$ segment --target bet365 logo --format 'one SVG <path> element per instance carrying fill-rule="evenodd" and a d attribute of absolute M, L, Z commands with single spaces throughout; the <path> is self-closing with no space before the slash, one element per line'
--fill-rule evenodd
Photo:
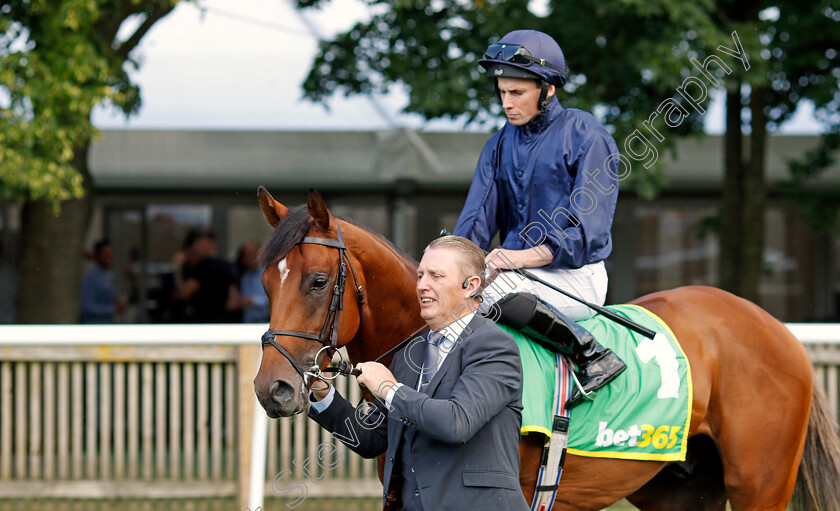
<path fill-rule="evenodd" d="M 657 427 L 647 424 L 633 425 L 626 430 L 613 430 L 608 428 L 608 422 L 602 421 L 599 425 L 599 431 L 595 443 L 596 447 L 625 446 L 644 448 L 651 445 L 656 449 L 670 449 L 674 447 L 679 439 L 678 434 L 682 428 L 678 426 L 663 425 Z"/>

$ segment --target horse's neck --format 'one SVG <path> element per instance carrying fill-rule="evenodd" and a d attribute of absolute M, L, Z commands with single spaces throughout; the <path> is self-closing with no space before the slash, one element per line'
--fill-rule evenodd
<path fill-rule="evenodd" d="M 419 313 L 419 305 L 415 293 L 416 266 L 381 241 L 364 232 L 356 243 L 348 243 L 348 247 L 365 247 L 353 254 L 360 264 L 365 283 L 366 304 L 363 322 L 360 326 L 357 334 L 347 347 L 349 357 L 354 362 L 374 360 L 424 325 Z"/>

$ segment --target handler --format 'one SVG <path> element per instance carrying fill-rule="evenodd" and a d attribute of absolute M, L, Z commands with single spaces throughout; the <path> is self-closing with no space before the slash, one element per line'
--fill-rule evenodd
<path fill-rule="evenodd" d="M 521 490 L 518 477 L 520 465 L 518 446 L 520 437 L 522 376 L 518 349 L 514 339 L 485 317 L 474 313 L 478 306 L 477 293 L 484 283 L 484 253 L 474 243 L 461 237 L 447 236 L 435 240 L 426 248 L 417 271 L 417 293 L 422 315 L 430 330 L 429 334 L 417 338 L 395 354 L 390 369 L 376 362 L 359 363 L 359 381 L 377 397 L 368 413 L 354 408 L 330 386 L 327 390 L 312 390 L 309 416 L 363 457 L 370 458 L 386 453 L 384 472 L 384 507 L 389 510 L 422 511 L 461 511 L 466 508 L 473 509 L 526 511 L 528 507 Z"/>
<path fill-rule="evenodd" d="M 592 114 L 575 109 L 563 109 L 554 92 L 567 82 L 565 55 L 552 37 L 534 30 L 516 30 L 489 46 L 479 63 L 491 77 L 508 122 L 489 139 L 481 153 L 469 192 L 454 232 L 487 249 L 498 231 L 502 245 L 486 255 L 486 265 L 496 271 L 526 268 L 540 278 L 593 304 L 604 305 L 608 281 L 604 260 L 611 252 L 611 227 L 618 194 L 618 150 L 612 137 Z M 585 319 L 595 314 L 589 308 L 549 288 L 515 274 L 501 274 L 484 293 L 486 307 L 497 302 L 503 319 L 510 324 L 539 325 L 539 331 L 567 332 L 557 342 L 579 368 L 576 373 L 584 393 L 576 387 L 566 406 L 577 404 L 583 396 L 607 384 L 625 369 L 625 364 L 614 353 L 598 344 L 590 334 L 569 320 Z"/>

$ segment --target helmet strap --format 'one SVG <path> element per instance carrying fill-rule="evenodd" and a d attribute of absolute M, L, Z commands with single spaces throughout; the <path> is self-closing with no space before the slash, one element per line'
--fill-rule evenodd
<path fill-rule="evenodd" d="M 535 118 L 541 117 L 545 112 L 551 102 L 552 98 L 547 96 L 549 83 L 544 80 L 540 80 L 541 91 L 538 101 L 539 112 Z M 498 84 L 498 78 L 494 78 L 493 83 L 496 95 L 500 103 L 502 103 L 501 94 Z"/>
<path fill-rule="evenodd" d="M 550 102 L 551 98 L 547 97 L 548 85 L 549 85 L 545 80 L 541 80 L 541 89 L 540 96 L 538 101 L 538 105 L 540 113 L 545 112 Z"/>

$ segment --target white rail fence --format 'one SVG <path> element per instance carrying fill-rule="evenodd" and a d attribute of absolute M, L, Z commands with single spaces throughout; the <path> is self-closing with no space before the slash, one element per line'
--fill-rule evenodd
<path fill-rule="evenodd" d="M 0 498 L 53 497 L 57 498 L 182 497 L 238 496 L 240 508 L 260 502 L 262 491 L 293 498 L 322 495 L 373 496 L 381 494 L 374 461 L 360 459 L 306 417 L 268 421 L 266 456 L 262 456 L 264 429 L 260 430 L 262 409 L 256 408 L 252 383 L 260 351 L 259 340 L 265 325 L 146 325 L 74 326 L 0 326 Z M 793 324 L 788 327 L 805 343 L 814 363 L 818 380 L 826 388 L 835 417 L 840 406 L 840 324 Z M 358 387 L 351 378 L 338 378 L 339 389 L 353 401 L 360 399 Z M 264 471 L 266 479 L 255 478 L 258 491 L 250 483 L 250 474 Z"/>
<path fill-rule="evenodd" d="M 821 384 L 826 391 L 832 416 L 840 420 L 840 324 L 822 323 L 812 324 L 787 324 L 790 331 L 805 345 L 814 366 L 816 381 Z"/>
<path fill-rule="evenodd" d="M 265 414 L 256 408 L 252 381 L 257 367 L 264 325 L 140 325 L 72 326 L 0 326 L 0 498 L 220 497 L 237 495 L 243 510 L 246 504 L 250 477 L 254 418 Z M 375 476 L 375 462 L 350 455 L 340 442 L 331 453 L 332 463 L 318 463 L 322 443 L 335 441 L 306 417 L 268 422 L 268 452 L 265 465 L 267 491 L 280 493 L 305 477 L 307 495 L 378 495 L 382 490 Z M 339 390 L 354 399 L 359 399 L 359 387 L 349 378 L 338 379 Z M 287 491 L 289 497 L 297 497 L 299 492 Z"/>

